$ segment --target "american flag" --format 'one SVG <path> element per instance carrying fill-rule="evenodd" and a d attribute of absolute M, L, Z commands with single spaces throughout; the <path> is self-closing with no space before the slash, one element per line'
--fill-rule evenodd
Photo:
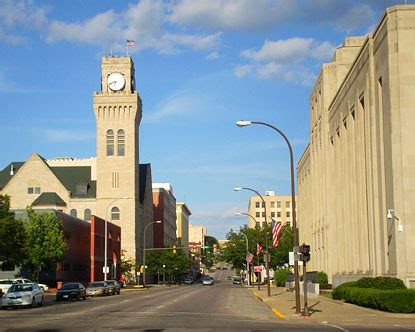
<path fill-rule="evenodd" d="M 262 251 L 262 247 L 258 242 L 257 244 L 257 255 L 259 255 Z"/>
<path fill-rule="evenodd" d="M 128 40 L 126 42 L 127 46 L 135 46 L 135 40 L 126 39 Z"/>
<path fill-rule="evenodd" d="M 276 249 L 278 247 L 279 239 L 279 237 L 282 231 L 284 226 L 282 226 L 281 222 L 276 222 L 276 221 L 272 219 L 272 235 L 273 245 Z"/>
<path fill-rule="evenodd" d="M 246 255 L 246 261 L 249 265 L 252 261 L 254 256 L 248 251 Z"/>

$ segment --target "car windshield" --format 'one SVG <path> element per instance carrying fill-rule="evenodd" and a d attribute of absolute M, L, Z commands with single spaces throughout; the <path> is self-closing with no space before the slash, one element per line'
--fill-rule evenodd
<path fill-rule="evenodd" d="M 79 288 L 78 284 L 66 284 L 62 286 L 61 290 L 66 290 L 77 289 Z"/>
<path fill-rule="evenodd" d="M 106 283 L 102 282 L 92 282 L 94 283 L 90 283 L 89 287 L 94 288 L 103 287 L 107 286 Z"/>
<path fill-rule="evenodd" d="M 18 292 L 28 292 L 33 290 L 33 286 L 29 284 L 20 284 L 16 285 L 12 285 L 9 289 L 8 291 L 9 293 Z"/>

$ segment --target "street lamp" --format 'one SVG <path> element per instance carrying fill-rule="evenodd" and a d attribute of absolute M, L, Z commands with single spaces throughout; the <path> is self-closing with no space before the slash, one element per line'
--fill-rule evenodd
<path fill-rule="evenodd" d="M 159 224 L 163 222 L 160 220 L 156 221 L 153 221 L 147 224 L 144 229 L 143 234 L 143 289 L 145 286 L 145 279 L 146 267 L 145 260 L 146 236 L 146 231 L 149 226 L 155 224 Z"/>
<path fill-rule="evenodd" d="M 256 225 L 256 220 L 251 214 L 247 213 L 238 212 L 234 214 L 237 216 L 244 215 L 245 215 L 249 217 L 254 220 L 256 231 L 257 229 L 257 242 L 258 240 L 258 229 Z M 260 290 L 260 286 L 259 277 L 258 280 L 258 291 Z M 259 267 L 259 255 L 257 255 L 257 263 Z M 251 274 L 249 274 L 249 278 L 251 278 Z"/>
<path fill-rule="evenodd" d="M 265 216 L 265 244 L 266 250 L 265 248 L 266 254 L 266 259 L 265 263 L 266 267 L 267 285 L 267 296 L 271 296 L 270 282 L 269 273 L 269 258 L 268 237 L 268 225 L 267 221 L 266 204 L 264 199 L 263 196 L 253 189 L 245 187 L 235 187 L 234 190 L 235 191 L 247 190 L 256 193 L 261 199 L 263 203 L 264 210 Z"/>
<path fill-rule="evenodd" d="M 248 255 L 249 251 L 248 244 L 248 240 L 247 236 L 243 232 L 239 232 L 241 235 L 245 237 L 246 243 L 246 255 Z M 250 267 L 249 269 L 250 264 L 247 260 L 246 264 L 247 263 L 248 280 L 248 285 L 249 287 L 251 283 L 250 282 Z"/>
<path fill-rule="evenodd" d="M 283 132 L 274 126 L 267 123 L 255 121 L 240 120 L 235 123 L 239 127 L 244 127 L 253 124 L 261 125 L 266 126 L 278 132 L 283 138 L 286 142 L 288 146 L 290 155 L 290 166 L 291 184 L 292 206 L 292 215 L 293 235 L 293 239 L 294 247 L 299 247 L 299 241 L 297 235 L 296 216 L 295 193 L 294 167 L 294 161 L 292 148 L 290 143 L 288 139 Z M 299 271 L 298 262 L 299 261 L 295 260 L 294 265 L 295 292 L 296 308 L 296 313 L 301 313 L 300 306 L 299 281 Z"/>
<path fill-rule="evenodd" d="M 107 261 L 108 257 L 107 257 L 108 237 L 108 215 L 109 209 L 116 201 L 121 200 L 125 200 L 130 198 L 128 197 L 123 197 L 121 198 L 117 198 L 111 201 L 106 210 L 105 224 L 105 228 L 104 232 L 105 236 L 104 245 L 104 281 L 108 280 L 107 279 L 107 268 L 108 270 Z"/>

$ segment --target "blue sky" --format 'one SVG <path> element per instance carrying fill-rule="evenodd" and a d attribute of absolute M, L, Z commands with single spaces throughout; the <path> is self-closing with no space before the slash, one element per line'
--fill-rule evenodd
<path fill-rule="evenodd" d="M 2 108 L 0 112 L 0 169 L 12 161 L 25 161 L 33 151 L 48 159 L 58 156 L 89 157 L 96 155 L 95 122 L 92 106 L 92 93 L 100 88 L 100 64 L 102 55 L 125 54 L 125 39 L 134 39 L 137 45 L 129 50 L 135 63 L 137 88 L 143 101 L 143 117 L 140 133 L 140 163 L 152 163 L 153 182 L 171 182 L 177 201 L 185 201 L 192 212 L 191 223 L 206 225 L 209 234 L 222 240 L 231 228 L 237 229 L 248 220 L 234 216 L 234 212 L 246 212 L 250 192 L 233 192 L 235 186 L 251 187 L 260 192 L 272 190 L 281 195 L 290 195 L 289 157 L 286 145 L 270 128 L 256 126 L 237 128 L 234 121 L 241 119 L 267 122 L 276 126 L 286 134 L 293 145 L 295 162 L 301 157 L 309 139 L 309 97 L 313 83 L 323 63 L 330 61 L 334 51 L 348 35 L 364 35 L 373 30 L 388 6 L 406 3 L 402 1 L 384 0 L 349 1 L 337 0 L 242 0 L 110 1 L 106 0 L 20 1 L 0 0 L 0 97 Z"/>

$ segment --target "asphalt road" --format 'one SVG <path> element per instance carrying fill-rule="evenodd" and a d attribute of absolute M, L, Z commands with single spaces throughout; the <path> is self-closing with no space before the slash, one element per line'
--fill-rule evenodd
<path fill-rule="evenodd" d="M 98 298 L 90 298 L 85 301 L 71 301 L 55 303 L 37 308 L 25 308 L 0 311 L 0 331 L 100 331 L 104 330 L 119 331 L 131 330 L 136 331 L 275 331 L 338 331 L 337 328 L 304 322 L 294 323 L 281 320 L 266 306 L 255 297 L 249 290 L 239 285 L 232 285 L 231 281 L 226 280 L 227 271 L 219 271 L 215 273 L 216 281 L 214 286 L 204 286 L 200 284 L 195 284 L 186 286 L 154 287 L 148 290 L 139 290 L 123 291 L 121 295 Z"/>

